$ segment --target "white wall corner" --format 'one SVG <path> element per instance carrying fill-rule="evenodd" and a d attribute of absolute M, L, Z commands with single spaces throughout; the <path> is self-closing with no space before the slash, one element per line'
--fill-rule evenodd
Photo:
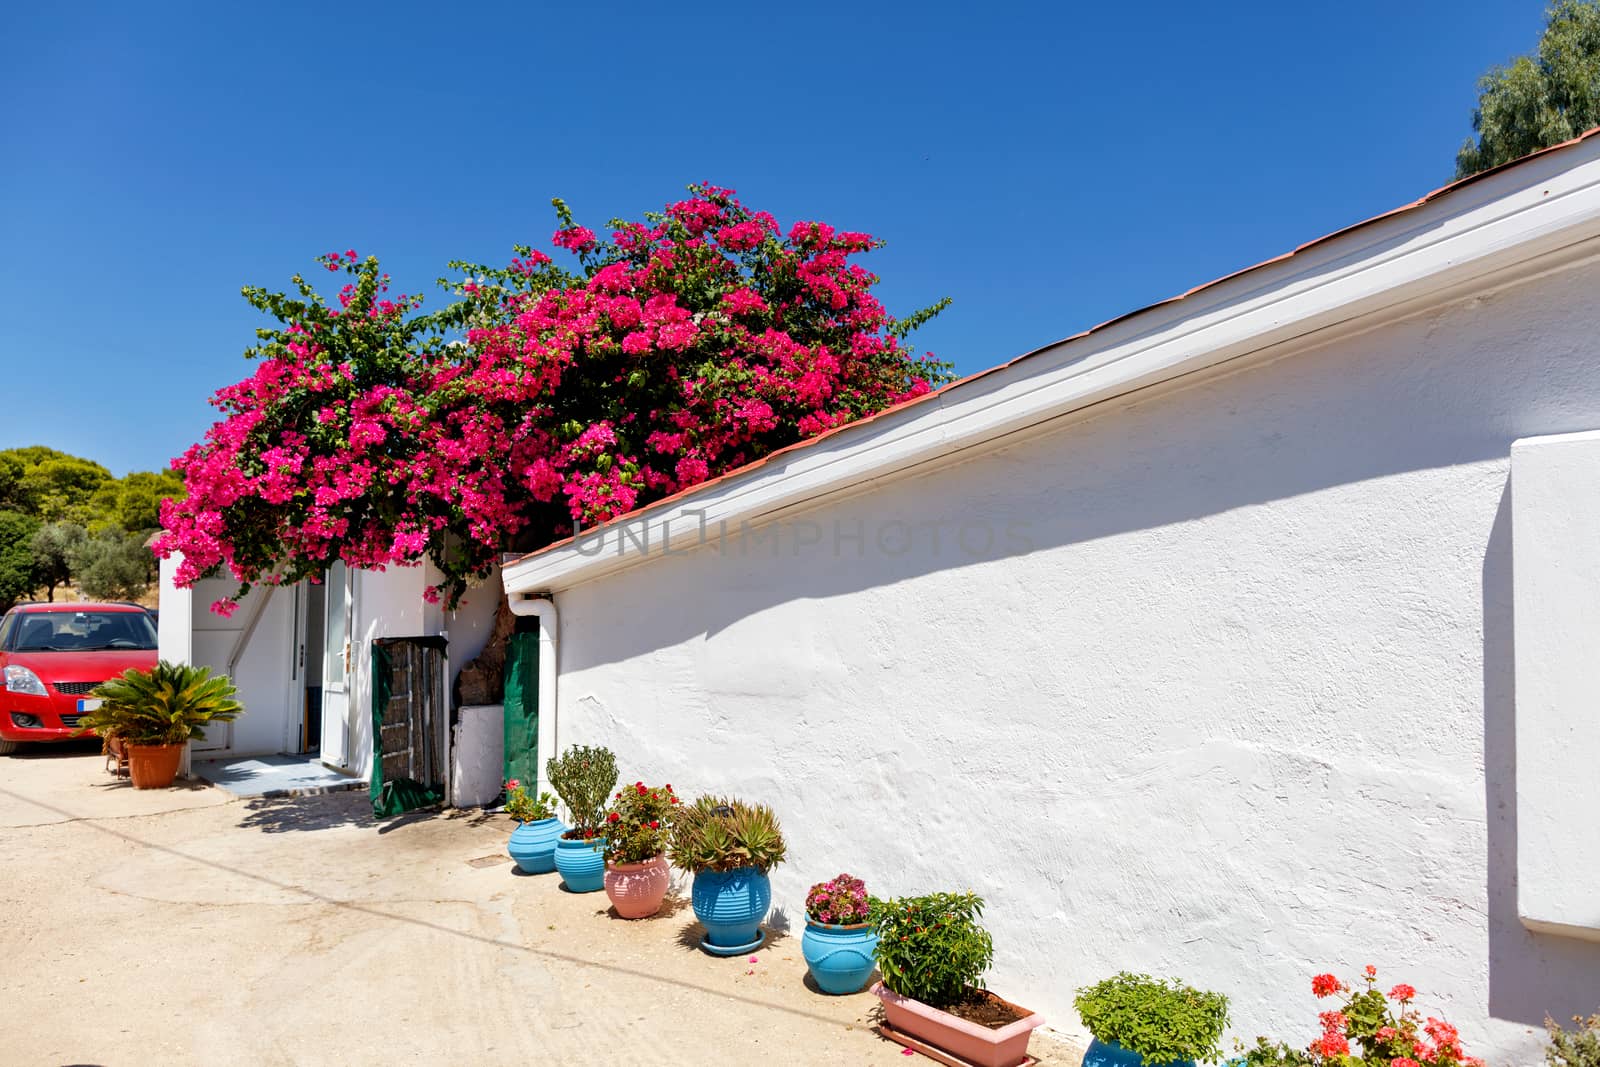
<path fill-rule="evenodd" d="M 1600 765 L 1600 430 L 1517 440 L 1511 448 L 1511 499 L 1514 602 L 1518 912 L 1523 925 L 1545 932 L 1600 941 Z"/>

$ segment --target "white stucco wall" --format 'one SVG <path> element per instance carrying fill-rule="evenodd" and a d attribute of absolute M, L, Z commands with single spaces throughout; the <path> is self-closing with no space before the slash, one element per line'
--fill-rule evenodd
<path fill-rule="evenodd" d="M 791 859 L 774 875 L 777 908 L 798 923 L 805 886 L 847 869 L 882 895 L 971 887 L 986 896 L 997 950 L 992 986 L 1073 1031 L 1072 989 L 1123 968 L 1171 974 L 1230 995 L 1239 1036 L 1265 1032 L 1302 1045 L 1318 1032 L 1309 976 L 1376 964 L 1383 979 L 1417 984 L 1424 1009 L 1460 1024 L 1472 1050 L 1499 1063 L 1536 1063 L 1536 1024 L 1600 1005 L 1600 945 L 1528 931 L 1518 920 L 1509 447 L 1520 436 L 1600 428 L 1600 364 L 1592 299 L 1600 270 L 1590 266 L 1453 303 L 1354 336 L 1275 349 L 1273 360 L 1102 405 L 1002 450 L 791 515 L 776 544 L 702 548 L 559 592 L 561 742 L 612 746 L 627 780 L 671 781 L 681 794 L 718 790 L 773 804 L 785 821 Z"/>
<path fill-rule="evenodd" d="M 290 677 L 294 654 L 294 603 L 292 590 L 256 588 L 246 596 L 232 616 L 225 618 L 209 610 L 213 602 L 234 595 L 239 583 L 227 578 L 205 579 L 191 589 L 178 589 L 173 582 L 177 560 L 162 561 L 158 637 L 159 654 L 163 659 L 211 667 L 216 673 L 228 673 L 229 660 L 238 646 L 240 654 L 231 675 L 246 712 L 232 723 L 211 728 L 205 741 L 194 743 L 197 757 L 270 754 L 294 748 L 300 718 L 302 693 Z M 240 635 L 249 624 L 264 596 L 268 598 L 246 643 L 239 645 Z"/>
<path fill-rule="evenodd" d="M 353 632 L 357 639 L 353 648 L 349 716 L 350 732 L 349 771 L 363 778 L 370 777 L 372 761 L 371 698 L 371 642 L 378 638 L 448 635 L 448 677 L 452 680 L 461 667 L 480 652 L 492 629 L 494 612 L 504 594 L 497 574 L 468 590 L 453 613 L 423 599 L 423 590 L 439 581 L 442 575 L 429 564 L 412 567 L 391 567 L 383 571 L 354 571 Z"/>

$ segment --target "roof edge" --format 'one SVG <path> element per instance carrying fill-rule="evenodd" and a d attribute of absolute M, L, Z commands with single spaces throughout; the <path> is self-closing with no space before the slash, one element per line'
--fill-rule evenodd
<path fill-rule="evenodd" d="M 693 517 L 702 542 L 707 521 L 740 521 L 956 450 L 963 450 L 1028 423 L 1024 412 L 1007 410 L 986 433 L 975 423 L 952 434 L 950 412 L 990 398 L 990 407 L 1011 406 L 1026 396 L 1034 423 L 1277 343 L 1342 309 L 1347 317 L 1415 297 L 1417 285 L 1445 288 L 1477 270 L 1482 275 L 1600 232 L 1600 152 L 1593 148 L 1559 167 L 1534 165 L 1600 136 L 1600 126 L 1568 141 L 1443 186 L 1407 204 L 1309 241 L 1270 259 L 1113 318 L 946 385 L 936 391 L 774 451 L 752 462 L 502 565 L 502 579 L 508 593 L 552 592 L 671 551 L 689 538 L 671 525 Z M 1427 212 L 1444 216 L 1391 235 L 1402 219 L 1519 169 L 1526 178 L 1508 189 L 1486 189 L 1481 196 Z M 1029 376 L 1006 372 L 1051 353 L 1059 355 L 1099 335 L 1107 343 L 1069 363 L 1058 358 Z M 1208 330 L 1227 342 L 1180 358 L 1183 341 Z M 1366 247 L 1334 256 L 1329 248 L 1390 222 Z M 793 474 L 783 491 L 751 494 L 749 485 L 781 474 Z M 876 463 L 849 462 L 843 454 L 868 448 L 880 451 Z M 1044 397 L 1066 382 L 1076 382 L 1076 396 Z M 1559 195 L 1531 189 L 1565 177 Z M 1108 335 L 1131 331 L 1136 320 L 1149 328 L 1121 341 Z M 1255 291 L 1227 292 L 1259 277 Z M 1561 235 L 1586 227 L 1586 231 L 1563 242 Z M 641 550 L 628 560 L 625 543 Z M 775 472 L 803 464 L 812 470 Z M 1155 322 L 1164 310 L 1174 322 Z"/>

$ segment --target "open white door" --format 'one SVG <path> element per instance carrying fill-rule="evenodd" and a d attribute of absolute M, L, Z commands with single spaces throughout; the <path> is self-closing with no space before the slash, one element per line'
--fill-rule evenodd
<path fill-rule="evenodd" d="M 322 720 L 320 758 L 327 765 L 342 768 L 350 767 L 348 721 L 352 615 L 352 576 L 342 562 L 331 566 L 326 578 L 325 617 L 323 656 Z"/>

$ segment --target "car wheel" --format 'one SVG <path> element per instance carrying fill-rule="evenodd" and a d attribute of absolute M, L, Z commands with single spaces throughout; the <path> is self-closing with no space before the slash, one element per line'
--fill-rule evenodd
<path fill-rule="evenodd" d="M 17 751 L 21 744 L 21 742 L 0 739 L 0 756 L 9 755 Z"/>

